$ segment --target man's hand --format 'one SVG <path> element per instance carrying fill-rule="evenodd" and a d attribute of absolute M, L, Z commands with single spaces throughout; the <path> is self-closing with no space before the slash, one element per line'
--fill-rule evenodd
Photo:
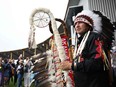
<path fill-rule="evenodd" d="M 71 70 L 72 63 L 68 61 L 63 61 L 62 63 L 61 61 L 59 68 L 63 70 Z"/>

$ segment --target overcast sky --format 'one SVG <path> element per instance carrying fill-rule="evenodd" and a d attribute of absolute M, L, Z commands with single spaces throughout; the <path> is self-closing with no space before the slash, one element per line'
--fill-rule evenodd
<path fill-rule="evenodd" d="M 65 19 L 64 18 L 67 6 L 68 0 L 0 0 L 0 52 L 5 51 L 15 50 L 24 48 L 28 47 L 28 39 L 30 27 L 29 20 L 31 14 L 34 9 L 37 9 L 41 7 L 49 9 L 53 14 L 55 18 Z M 39 28 L 37 29 L 36 30 L 36 43 L 40 43 L 44 41 L 51 36 L 51 33 L 50 33 L 48 28 Z"/>

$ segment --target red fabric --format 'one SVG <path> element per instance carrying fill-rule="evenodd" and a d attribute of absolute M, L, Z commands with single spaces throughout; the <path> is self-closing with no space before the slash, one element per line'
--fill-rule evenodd
<path fill-rule="evenodd" d="M 100 58 L 101 57 L 104 62 L 104 57 L 105 57 L 102 46 L 103 44 L 104 43 L 99 40 L 96 40 L 95 43 L 97 47 L 96 49 L 98 53 L 99 54 L 96 54 L 95 58 Z"/>
<path fill-rule="evenodd" d="M 101 50 L 102 46 L 101 42 L 98 38 L 98 40 L 95 40 L 95 45 L 97 46 L 96 50 L 98 53 L 98 55 L 97 53 L 95 57 L 96 59 L 101 57 L 102 49 Z"/>
<path fill-rule="evenodd" d="M 68 45 L 67 40 L 67 36 L 65 35 L 61 35 L 62 43 L 62 45 L 64 48 L 66 56 L 66 61 L 71 61 L 69 56 Z M 70 71 L 68 74 L 71 79 L 72 84 L 74 87 L 74 83 L 73 72 Z M 57 49 L 54 49 L 53 52 L 57 51 Z M 55 58 L 59 55 L 52 57 Z M 54 39 L 53 35 L 51 38 Z M 58 61 L 57 63 L 59 63 Z"/>

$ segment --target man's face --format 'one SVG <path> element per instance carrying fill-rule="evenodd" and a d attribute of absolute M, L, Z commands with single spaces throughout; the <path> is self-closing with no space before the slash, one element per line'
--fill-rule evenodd
<path fill-rule="evenodd" d="M 88 31 L 89 29 L 89 25 L 85 24 L 87 23 L 81 22 L 76 22 L 75 25 L 75 29 L 76 33 L 81 35 Z"/>

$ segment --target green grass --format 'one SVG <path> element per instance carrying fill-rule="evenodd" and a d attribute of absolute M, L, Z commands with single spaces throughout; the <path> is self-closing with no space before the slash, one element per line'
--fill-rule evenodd
<path fill-rule="evenodd" d="M 14 82 L 10 81 L 9 87 L 17 87 L 12 83 Z"/>
<path fill-rule="evenodd" d="M 17 83 L 14 85 L 13 81 L 10 81 L 10 84 L 7 86 L 5 87 L 17 87 Z M 22 81 L 23 86 L 21 87 L 24 87 L 24 83 Z M 34 87 L 34 85 L 33 83 L 32 86 L 29 87 Z"/>

